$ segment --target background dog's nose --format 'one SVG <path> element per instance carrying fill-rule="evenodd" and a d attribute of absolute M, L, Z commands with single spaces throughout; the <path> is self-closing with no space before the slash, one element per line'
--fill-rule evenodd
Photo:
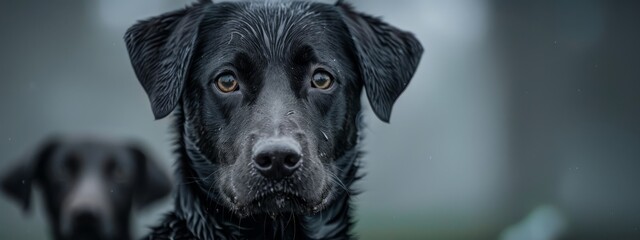
<path fill-rule="evenodd" d="M 264 177 L 272 179 L 279 179 L 290 176 L 298 169 L 301 164 L 301 160 L 302 156 L 300 146 L 292 140 L 288 139 L 269 139 L 256 145 L 253 157 L 254 164 L 256 168 Z"/>
<path fill-rule="evenodd" d="M 79 230 L 86 231 L 86 230 L 93 231 L 97 231 L 101 223 L 101 218 L 97 212 L 87 210 L 85 211 L 79 211 L 74 214 L 73 215 L 73 231 L 81 231 Z"/>

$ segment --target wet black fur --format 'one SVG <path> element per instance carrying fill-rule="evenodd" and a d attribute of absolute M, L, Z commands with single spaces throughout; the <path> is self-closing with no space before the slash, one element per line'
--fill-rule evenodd
<path fill-rule="evenodd" d="M 215 3 L 202 1 L 189 7 L 140 22 L 128 29 L 125 39 L 136 75 L 147 93 L 157 120 L 174 112 L 178 161 L 177 170 L 179 182 L 175 210 L 167 215 L 161 224 L 153 229 L 147 239 L 350 239 L 352 225 L 350 199 L 354 193 L 351 186 L 358 178 L 359 159 L 360 95 L 364 86 L 375 114 L 382 120 L 388 122 L 393 104 L 409 83 L 422 53 L 422 46 L 411 34 L 393 27 L 375 18 L 356 12 L 349 6 L 340 2 L 335 5 L 301 2 L 273 3 Z M 274 129 L 278 133 L 294 138 L 301 143 L 308 164 L 289 179 L 279 182 L 267 181 L 255 175 L 255 171 L 249 167 L 251 146 Z M 308 81 L 309 69 L 319 64 L 335 75 L 335 86 L 326 91 L 310 88 Z M 240 80 L 241 91 L 225 94 L 218 93 L 210 82 L 223 71 L 234 71 Z M 275 189 L 275 199 L 287 197 L 286 207 L 276 207 L 272 198 Z"/>

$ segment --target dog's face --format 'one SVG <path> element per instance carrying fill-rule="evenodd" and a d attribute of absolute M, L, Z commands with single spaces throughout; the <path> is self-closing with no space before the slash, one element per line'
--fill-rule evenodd
<path fill-rule="evenodd" d="M 250 5 L 221 4 L 205 14 L 196 51 L 199 57 L 194 58 L 191 81 L 185 84 L 184 109 L 193 139 L 198 139 L 199 153 L 216 162 L 202 164 L 195 168 L 206 187 L 213 185 L 218 199 L 240 212 L 279 211 L 311 211 L 328 202 L 337 181 L 334 160 L 350 148 L 348 138 L 356 137 L 354 132 L 348 132 L 355 124 L 361 89 L 356 80 L 357 69 L 354 55 L 349 54 L 349 40 L 345 27 L 340 21 L 338 13 L 316 8 L 325 14 L 313 14 L 304 9 L 305 5 L 291 6 L 288 13 L 282 13 L 279 6 L 267 7 L 251 14 Z M 269 17 L 283 19 L 262 24 L 261 20 Z"/>
<path fill-rule="evenodd" d="M 331 202 L 344 185 L 341 175 L 352 162 L 344 163 L 347 152 L 353 150 L 357 141 L 357 128 L 362 86 L 366 86 L 375 112 L 383 120 L 388 120 L 391 106 L 411 78 L 421 53 L 420 45 L 411 35 L 369 17 L 352 12 L 350 7 L 311 3 L 290 2 L 286 3 L 202 3 L 140 23 L 129 29 L 126 38 L 134 69 L 150 98 L 157 118 L 164 117 L 180 103 L 183 122 L 181 132 L 190 162 L 186 165 L 196 176 L 198 185 L 207 198 L 228 207 L 242 216 L 259 213 L 306 213 L 318 211 Z"/>
<path fill-rule="evenodd" d="M 136 146 L 128 144 L 118 144 L 100 140 L 80 138 L 56 138 L 46 142 L 35 153 L 33 158 L 24 162 L 17 168 L 11 171 L 3 181 L 3 190 L 28 208 L 32 183 L 42 188 L 45 204 L 56 235 L 59 239 L 119 239 L 128 238 L 128 220 L 130 211 L 134 201 L 141 206 L 167 194 L 170 189 L 168 177 Z"/>

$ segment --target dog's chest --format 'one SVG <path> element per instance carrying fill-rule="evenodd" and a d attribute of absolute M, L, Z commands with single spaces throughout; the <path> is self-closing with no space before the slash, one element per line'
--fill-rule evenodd
<path fill-rule="evenodd" d="M 215 224 L 208 229 L 214 231 L 204 231 L 206 229 L 199 229 L 210 234 L 198 234 L 198 236 L 203 236 L 207 239 L 223 240 L 240 239 L 250 239 L 254 240 L 261 239 L 352 239 L 348 232 L 349 224 L 339 224 L 335 223 L 331 224 L 321 223 L 316 220 L 315 224 L 321 224 L 318 226 L 306 226 L 313 228 L 315 233 L 306 232 L 304 228 L 299 225 L 300 222 L 294 223 L 291 218 L 287 221 L 272 221 L 265 219 L 264 223 L 258 228 L 251 229 L 245 228 L 245 232 L 235 231 L 230 232 L 221 225 Z M 155 240 L 199 240 L 203 238 L 197 236 L 191 232 L 198 229 L 189 228 L 187 221 L 182 219 L 175 213 L 171 213 L 166 216 L 161 224 L 151 229 L 151 233 L 142 239 Z M 300 219 L 298 221 L 304 221 L 310 223 L 315 221 Z"/>

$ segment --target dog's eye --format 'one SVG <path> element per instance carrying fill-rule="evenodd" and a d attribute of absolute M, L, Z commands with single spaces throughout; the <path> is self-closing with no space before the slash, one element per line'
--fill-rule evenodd
<path fill-rule="evenodd" d="M 126 176 L 124 170 L 119 164 L 117 164 L 116 160 L 112 158 L 108 158 L 110 159 L 107 159 L 106 165 L 104 170 L 107 177 L 115 181 L 116 182 L 125 182 L 126 180 Z"/>
<path fill-rule="evenodd" d="M 74 178 L 77 176 L 79 171 L 80 171 L 81 165 L 81 161 L 78 155 L 72 154 L 73 155 L 68 156 L 64 163 L 64 166 L 66 170 L 69 177 Z"/>
<path fill-rule="evenodd" d="M 238 90 L 238 83 L 235 76 L 232 74 L 223 74 L 216 79 L 216 85 L 219 90 L 224 93 L 227 93 Z"/>
<path fill-rule="evenodd" d="M 327 89 L 331 87 L 333 82 L 333 76 L 327 72 L 325 71 L 319 70 L 314 73 L 312 81 L 312 85 L 314 88 L 323 89 Z"/>

